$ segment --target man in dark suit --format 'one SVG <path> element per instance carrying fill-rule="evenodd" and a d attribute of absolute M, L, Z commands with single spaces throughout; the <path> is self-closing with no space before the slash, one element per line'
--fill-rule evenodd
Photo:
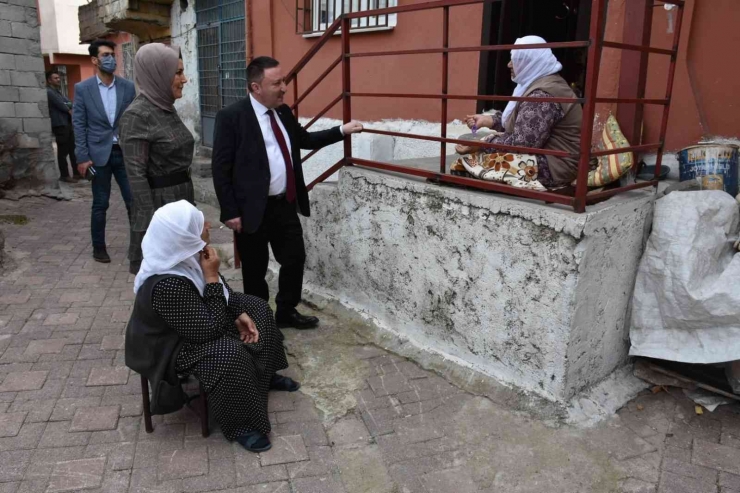
<path fill-rule="evenodd" d="M 75 137 L 75 150 L 79 173 L 85 177 L 91 169 L 93 198 L 91 220 L 91 231 L 94 261 L 107 263 L 111 261 L 106 249 L 105 236 L 106 218 L 111 189 L 111 182 L 114 177 L 121 191 L 126 207 L 130 211 L 132 196 L 123 160 L 122 152 L 118 142 L 118 123 L 123 113 L 136 96 L 134 83 L 114 74 L 116 68 L 115 43 L 107 40 L 97 40 L 89 45 L 89 52 L 96 70 L 96 75 L 76 84 L 72 118 Z"/>
<path fill-rule="evenodd" d="M 47 93 L 51 123 L 57 146 L 57 156 L 61 181 L 75 183 L 77 178 L 81 178 L 78 172 L 74 151 L 75 144 L 71 120 L 72 108 L 72 103 L 66 96 L 61 93 L 61 76 L 54 70 L 46 72 Z M 74 178 L 69 175 L 67 156 L 70 157 Z"/>
<path fill-rule="evenodd" d="M 305 252 L 301 225 L 297 212 L 309 217 L 309 200 L 302 169 L 300 149 L 317 149 L 343 140 L 345 136 L 362 131 L 362 125 L 355 121 L 327 130 L 310 133 L 300 126 L 283 100 L 286 89 L 283 73 L 278 61 L 268 57 L 257 57 L 247 67 L 247 78 L 250 96 L 220 111 L 216 118 L 212 164 L 214 185 L 221 209 L 221 221 L 236 233 L 237 248 L 242 262 L 244 293 L 269 300 L 269 291 L 265 277 L 269 260 L 268 244 L 280 266 L 278 293 L 276 297 L 276 321 L 279 327 L 312 328 L 318 325 L 318 318 L 298 314 L 296 307 L 301 298 Z"/>

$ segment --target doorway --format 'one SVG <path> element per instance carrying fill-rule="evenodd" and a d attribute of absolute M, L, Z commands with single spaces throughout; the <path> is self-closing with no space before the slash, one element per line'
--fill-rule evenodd
<path fill-rule="evenodd" d="M 514 44 L 516 39 L 528 35 L 537 35 L 549 42 L 584 41 L 588 40 L 590 23 L 592 0 L 501 0 L 497 2 L 486 3 L 484 7 L 482 38 L 482 45 L 505 44 Z M 510 60 L 510 51 L 481 52 L 479 76 L 479 95 L 511 95 L 516 84 L 510 79 L 510 73 L 507 65 Z M 585 84 L 587 51 L 583 49 L 571 49 L 553 49 L 554 54 L 563 65 L 562 75 L 580 97 L 583 93 Z M 507 102 L 486 102 L 478 101 L 477 112 L 492 109 L 503 110 Z"/>

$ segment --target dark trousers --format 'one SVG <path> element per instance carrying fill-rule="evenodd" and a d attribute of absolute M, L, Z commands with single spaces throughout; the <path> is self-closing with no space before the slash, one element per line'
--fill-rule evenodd
<path fill-rule="evenodd" d="M 74 152 L 75 144 L 73 130 L 71 125 L 59 126 L 52 128 L 55 138 L 57 146 L 57 156 L 59 169 L 61 178 L 69 177 L 67 156 L 69 156 L 72 169 L 75 176 L 80 176 L 77 170 L 77 165 Z"/>
<path fill-rule="evenodd" d="M 92 182 L 93 201 L 92 206 L 91 227 L 92 243 L 94 247 L 105 247 L 105 233 L 107 210 L 109 205 L 112 177 L 117 182 L 130 217 L 130 213 L 132 201 L 132 196 L 121 150 L 118 145 L 114 145 L 108 162 L 105 166 L 94 166 L 95 176 Z"/>
<path fill-rule="evenodd" d="M 276 297 L 277 314 L 292 314 L 301 298 L 304 266 L 306 256 L 302 228 L 297 212 L 295 203 L 288 203 L 284 198 L 278 199 L 268 198 L 266 210 L 261 224 L 258 230 L 252 234 L 245 233 L 237 234 L 237 246 L 241 260 L 244 289 L 244 293 L 269 301 L 269 289 L 265 279 L 269 260 L 268 243 L 276 260 L 280 264 L 278 293 Z"/>

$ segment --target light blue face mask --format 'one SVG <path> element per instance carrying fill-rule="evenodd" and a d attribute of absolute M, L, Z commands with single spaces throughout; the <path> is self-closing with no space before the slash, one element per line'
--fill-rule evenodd
<path fill-rule="evenodd" d="M 113 56 L 108 56 L 101 59 L 99 65 L 100 70 L 106 73 L 112 74 L 115 72 L 117 65 L 116 58 Z"/>

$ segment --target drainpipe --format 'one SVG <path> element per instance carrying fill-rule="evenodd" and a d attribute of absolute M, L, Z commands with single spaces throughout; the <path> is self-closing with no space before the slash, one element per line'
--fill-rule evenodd
<path fill-rule="evenodd" d="M 246 59 L 248 65 L 254 57 L 253 33 L 252 10 L 252 4 L 253 0 L 245 0 L 245 6 L 246 8 L 245 12 L 246 34 L 247 32 L 246 41 Z"/>
<path fill-rule="evenodd" d="M 691 55 L 692 35 L 694 24 L 693 19 L 696 6 L 696 1 L 690 3 L 692 21 L 689 29 L 686 47 L 686 63 L 689 83 L 695 103 L 703 136 L 711 135 L 711 133 L 705 111 L 700 92 L 698 88 L 696 77 L 696 71 L 693 58 Z M 684 16 L 690 13 L 685 11 Z M 688 9 L 688 5 L 684 7 Z"/>

